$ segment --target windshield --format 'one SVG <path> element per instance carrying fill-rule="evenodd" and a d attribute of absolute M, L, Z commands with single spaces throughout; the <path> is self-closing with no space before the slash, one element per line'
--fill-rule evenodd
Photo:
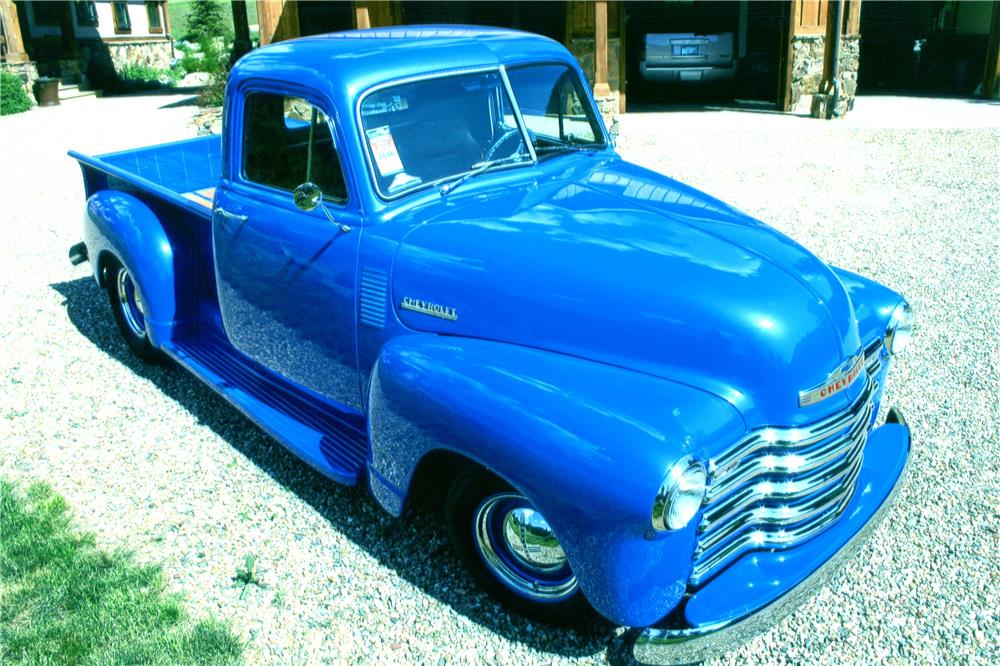
<path fill-rule="evenodd" d="M 506 71 L 526 127 L 521 127 L 499 70 L 436 77 L 383 88 L 366 96 L 361 103 L 360 112 L 363 134 L 372 164 L 376 187 L 384 197 L 394 198 L 417 189 L 482 173 L 491 168 L 504 168 L 528 162 L 532 157 L 523 139 L 526 132 L 539 155 L 566 150 L 604 146 L 604 137 L 579 77 L 569 66 L 557 64 L 517 66 Z"/>
<path fill-rule="evenodd" d="M 515 98 L 538 155 L 583 147 L 604 147 L 604 137 L 580 78 L 573 69 L 561 64 L 541 64 L 508 68 L 507 73 Z"/>
<path fill-rule="evenodd" d="M 405 192 L 460 176 L 485 164 L 500 160 L 512 164 L 531 160 L 499 72 L 492 71 L 427 79 L 382 89 L 365 97 L 361 105 L 361 119 L 365 138 L 372 162 L 377 187 L 383 195 L 393 197 Z"/>

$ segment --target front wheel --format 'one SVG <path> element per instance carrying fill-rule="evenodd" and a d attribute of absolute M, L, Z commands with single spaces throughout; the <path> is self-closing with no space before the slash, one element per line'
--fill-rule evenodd
<path fill-rule="evenodd" d="M 138 357 L 148 362 L 156 362 L 160 360 L 160 353 L 150 342 L 147 330 L 143 299 L 139 290 L 127 269 L 120 264 L 115 264 L 108 269 L 106 284 L 110 302 L 115 320 L 122 335 L 129 347 Z"/>
<path fill-rule="evenodd" d="M 535 619 L 556 624 L 579 623 L 594 619 L 594 614 L 579 589 L 579 585 L 560 544 L 546 520 L 525 497 L 493 475 L 482 471 L 458 477 L 450 488 L 445 505 L 450 537 L 459 557 L 482 587 L 505 606 Z"/>

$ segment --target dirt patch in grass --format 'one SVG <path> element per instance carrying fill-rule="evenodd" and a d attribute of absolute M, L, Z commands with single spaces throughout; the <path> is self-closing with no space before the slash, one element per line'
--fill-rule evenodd
<path fill-rule="evenodd" d="M 91 535 L 77 533 L 70 521 L 66 502 L 44 485 L 34 485 L 22 491 L 10 483 L 0 479 L 0 663 L 133 664 L 217 664 L 238 663 L 244 646 L 224 624 L 212 619 L 191 620 L 187 618 L 177 595 L 166 594 L 160 567 L 140 564 L 127 552 L 105 553 L 97 548 Z"/>

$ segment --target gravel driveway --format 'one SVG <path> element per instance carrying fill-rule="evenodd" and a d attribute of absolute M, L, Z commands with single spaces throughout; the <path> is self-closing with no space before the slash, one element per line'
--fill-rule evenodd
<path fill-rule="evenodd" d="M 81 100 L 0 120 L 0 153 L 3 157 L 0 273 L 0 476 L 52 483 L 104 546 L 132 548 L 142 560 L 163 563 L 171 588 L 186 594 L 191 611 L 227 619 L 248 641 L 249 663 L 600 663 L 619 660 L 614 638 L 622 631 L 558 632 L 508 615 L 479 593 L 458 568 L 432 512 L 420 506 L 403 521 L 390 520 L 365 494 L 324 481 L 194 378 L 176 367 L 148 367 L 134 360 L 115 330 L 105 296 L 89 278 L 89 266 L 70 267 L 65 250 L 79 239 L 83 198 L 79 170 L 65 149 L 104 152 L 190 136 L 191 108 L 168 96 Z M 620 147 L 624 156 L 691 183 L 778 227 L 829 261 L 880 280 L 910 297 L 919 325 L 913 347 L 892 369 L 887 402 L 901 406 L 916 433 L 911 470 L 897 507 L 850 569 L 781 626 L 725 659 L 724 663 L 982 663 L 997 659 L 1000 574 L 1000 442 L 998 438 L 1000 379 L 1000 279 L 1000 105 L 977 110 L 994 128 L 892 130 L 857 122 L 830 123 L 762 114 L 636 114 L 623 117 Z M 243 596 L 232 580 L 246 555 L 257 555 L 264 587 L 251 586 Z"/>

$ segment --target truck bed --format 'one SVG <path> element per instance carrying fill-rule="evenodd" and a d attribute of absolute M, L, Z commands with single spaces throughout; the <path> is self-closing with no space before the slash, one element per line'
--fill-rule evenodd
<path fill-rule="evenodd" d="M 221 137 L 216 134 L 197 138 L 95 156 L 90 156 L 74 151 L 68 153 L 84 165 L 84 177 L 88 197 L 96 190 L 105 188 L 107 176 L 116 177 L 184 207 L 204 215 L 210 213 L 215 187 L 221 174 Z"/>

